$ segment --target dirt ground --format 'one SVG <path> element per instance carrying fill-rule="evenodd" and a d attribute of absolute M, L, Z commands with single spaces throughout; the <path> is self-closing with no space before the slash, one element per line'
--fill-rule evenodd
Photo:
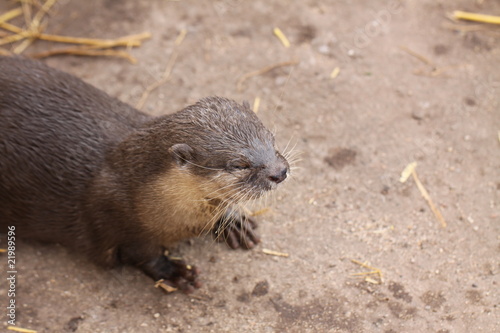
<path fill-rule="evenodd" d="M 314 1 L 253 1 L 231 0 L 210 1 L 60 0 L 49 22 L 47 32 L 84 37 L 113 38 L 149 30 L 153 38 L 131 52 L 138 60 L 137 65 L 118 58 L 51 57 L 44 62 L 76 75 L 134 106 L 147 86 L 161 78 L 172 52 L 179 52 L 169 81 L 151 94 L 143 110 L 155 114 L 172 113 L 207 95 L 226 96 L 240 101 L 261 98 L 259 115 L 276 133 L 279 146 L 293 145 L 301 155 L 290 180 L 265 205 L 272 209 L 259 217 L 262 243 L 252 251 L 233 251 L 206 238 L 180 244 L 173 252 L 202 269 L 203 288 L 191 295 L 176 293 L 167 295 L 154 288 L 152 280 L 132 268 L 103 270 L 84 257 L 57 246 L 17 242 L 17 326 L 46 332 L 500 332 L 500 102 L 500 29 L 493 27 L 456 31 L 447 15 L 456 9 L 500 15 L 499 0 Z M 418 161 L 417 173 L 449 226 L 442 228 L 411 177 L 405 184 L 398 182 L 402 170 L 409 162 Z M 237 80 L 246 73 L 289 60 L 299 63 L 249 78 L 238 91 Z M 371 271 L 353 262 L 353 258 L 380 270 L 384 278 L 380 284 L 378 275 L 352 275 Z M 285 48 L 272 32 L 278 26 L 289 39 L 292 47 Z M 54 48 L 53 44 L 37 42 L 25 54 Z M 262 248 L 288 253 L 288 258 L 263 254 Z M 0 2 L 0 13 L 16 6 L 12 1 Z M 180 46 L 173 43 L 183 28 L 188 33 Z M 0 293 L 5 301 L 6 285 L 1 283 Z M 341 70 L 335 79 L 330 76 L 336 66 Z M 425 56 L 429 63 L 409 53 Z"/>

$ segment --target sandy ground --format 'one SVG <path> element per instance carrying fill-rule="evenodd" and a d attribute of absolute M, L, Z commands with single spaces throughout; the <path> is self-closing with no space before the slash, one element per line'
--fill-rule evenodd
<path fill-rule="evenodd" d="M 452 31 L 446 15 L 456 9 L 500 15 L 500 2 L 494 0 L 318 1 L 140 1 L 60 0 L 47 28 L 50 33 L 89 37 L 113 38 L 149 30 L 153 38 L 131 52 L 139 61 L 135 65 L 117 58 L 52 57 L 44 62 L 74 74 L 134 106 L 147 86 L 161 78 L 172 52 L 179 52 L 169 81 L 151 94 L 143 110 L 155 114 L 172 113 L 207 95 L 227 96 L 240 101 L 261 97 L 259 116 L 276 131 L 277 141 L 283 149 L 290 141 L 302 158 L 290 179 L 266 205 L 272 210 L 259 217 L 263 243 L 251 251 L 233 251 L 206 238 L 180 244 L 174 251 L 201 268 L 204 287 L 190 296 L 179 293 L 167 295 L 154 288 L 151 280 L 132 268 L 104 271 L 87 259 L 56 245 L 17 243 L 17 326 L 48 332 L 500 332 L 500 146 L 498 135 L 500 128 L 500 30 Z M 404 185 L 398 181 L 403 168 L 412 161 L 418 162 L 417 173 L 449 226 L 442 228 L 411 178 Z M 279 68 L 244 81 L 240 92 L 235 84 L 243 74 L 285 61 L 298 61 L 297 65 Z M 368 281 L 352 274 L 371 271 L 354 263 L 352 259 L 367 263 L 384 274 L 381 284 L 378 275 L 369 275 Z M 286 49 L 271 31 L 279 26 L 292 43 Z M 41 41 L 28 49 L 25 54 L 55 47 Z M 289 253 L 289 258 L 264 255 L 263 248 Z M 182 28 L 188 31 L 183 43 L 176 47 L 174 42 Z M 6 284 L 0 284 L 2 308 L 6 307 Z M 427 64 L 400 47 L 421 54 L 432 63 Z M 15 5 L 9 1 L 0 2 L 1 13 Z M 336 66 L 341 70 L 335 79 L 329 77 Z"/>

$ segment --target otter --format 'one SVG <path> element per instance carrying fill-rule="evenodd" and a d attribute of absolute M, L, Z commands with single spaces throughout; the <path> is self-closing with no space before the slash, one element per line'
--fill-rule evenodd
<path fill-rule="evenodd" d="M 180 241 L 212 231 L 217 238 L 226 240 L 229 246 L 251 248 L 261 240 L 255 232 L 256 222 L 236 208 L 240 202 L 257 198 L 274 189 L 287 178 L 290 168 L 286 158 L 276 150 L 275 138 L 246 103 L 240 104 L 227 98 L 207 97 L 176 113 L 155 117 L 146 114 L 71 75 L 26 58 L 2 56 L 0 62 L 0 232 L 4 233 L 14 225 L 17 237 L 44 242 L 59 243 L 84 253 L 95 263 L 106 266 L 133 265 L 156 281 L 163 279 L 172 287 L 188 292 L 200 287 L 199 270 L 181 260 L 171 259 L 164 254 L 165 250 Z"/>

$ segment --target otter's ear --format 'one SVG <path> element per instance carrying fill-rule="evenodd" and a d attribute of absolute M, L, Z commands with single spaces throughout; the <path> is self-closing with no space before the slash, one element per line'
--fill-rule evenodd
<path fill-rule="evenodd" d="M 251 110 L 249 102 L 246 100 L 244 100 L 242 104 L 245 109 L 250 110 Z"/>
<path fill-rule="evenodd" d="M 177 162 L 177 164 L 181 166 L 192 160 L 194 151 L 189 145 L 185 144 L 174 144 L 169 150 L 169 151 L 172 155 L 173 159 Z"/>

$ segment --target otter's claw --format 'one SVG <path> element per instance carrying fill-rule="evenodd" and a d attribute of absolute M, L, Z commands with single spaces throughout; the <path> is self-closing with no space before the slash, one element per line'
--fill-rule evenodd
<path fill-rule="evenodd" d="M 214 229 L 214 236 L 217 241 L 222 242 L 226 242 L 233 250 L 241 247 L 245 249 L 251 249 L 260 242 L 260 238 L 255 231 L 257 224 L 254 218 L 243 215 L 233 211 L 229 213 L 217 223 Z"/>
<path fill-rule="evenodd" d="M 163 280 L 163 283 L 169 286 L 182 291 L 185 293 L 191 293 L 202 286 L 201 282 L 197 279 L 200 272 L 197 267 L 188 265 L 182 260 L 177 260 L 171 259 L 165 256 L 162 256 L 155 261 L 154 264 L 143 268 L 146 274 L 150 275 L 156 281 Z"/>
<path fill-rule="evenodd" d="M 188 294 L 201 287 L 202 285 L 198 278 L 200 271 L 196 266 L 187 265 L 183 260 L 169 260 L 173 267 L 173 271 L 171 277 L 164 282 L 169 285 L 175 288 L 179 289 Z"/>

